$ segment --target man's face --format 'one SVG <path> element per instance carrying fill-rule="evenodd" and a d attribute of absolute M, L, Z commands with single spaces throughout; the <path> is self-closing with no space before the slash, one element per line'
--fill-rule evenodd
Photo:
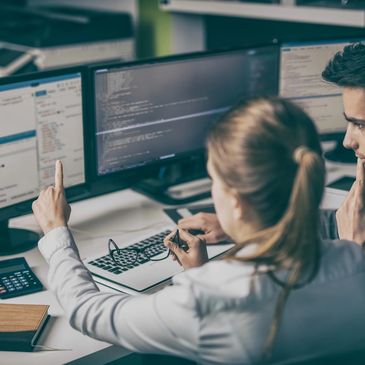
<path fill-rule="evenodd" d="M 343 144 L 346 148 L 354 150 L 356 156 L 360 158 L 365 164 L 365 88 L 351 88 L 345 87 L 342 94 L 345 118 L 348 123 L 347 129 Z"/>

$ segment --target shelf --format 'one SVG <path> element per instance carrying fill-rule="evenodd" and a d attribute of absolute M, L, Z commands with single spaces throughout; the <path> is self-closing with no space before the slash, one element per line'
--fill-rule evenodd
<path fill-rule="evenodd" d="M 344 9 L 317 7 L 281 5 L 279 4 L 271 4 L 249 3 L 231 1 L 185 0 L 161 0 L 160 6 L 162 10 L 173 12 L 206 15 L 227 16 L 248 18 L 309 23 L 328 25 L 345 26 L 365 28 L 365 9 Z"/>

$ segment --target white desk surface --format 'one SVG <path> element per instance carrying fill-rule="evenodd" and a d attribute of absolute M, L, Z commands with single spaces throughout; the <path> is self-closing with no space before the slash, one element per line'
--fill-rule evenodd
<path fill-rule="evenodd" d="M 74 233 L 82 258 L 92 255 L 107 244 L 107 240 L 111 234 L 121 240 L 136 237 L 140 234 L 145 234 L 149 229 L 138 230 L 144 227 L 168 222 L 168 219 L 162 211 L 162 205 L 130 190 L 125 190 L 72 204 L 72 212 L 70 222 L 70 226 Z M 49 304 L 52 318 L 46 327 L 38 344 L 65 350 L 61 351 L 44 351 L 31 353 L 13 352 L 1 352 L 0 363 L 8 365 L 41 364 L 104 364 L 125 356 L 128 352 L 118 347 L 90 338 L 71 328 L 63 311 L 52 292 L 46 290 L 41 292 L 2 301 L 9 303 Z M 47 278 L 48 266 L 36 248 L 21 254 L 0 257 L 1 260 L 19 256 L 24 256 L 29 264 L 43 284 L 47 288 Z M 328 164 L 328 181 L 332 181 L 343 175 L 355 175 L 355 166 Z M 329 208 L 336 208 L 345 196 L 344 192 L 328 189 L 322 206 Z M 31 229 L 40 232 L 39 228 L 32 215 L 27 215 L 10 221 L 11 226 Z M 130 231 L 136 229 L 135 233 Z M 101 290 L 112 290 L 105 288 Z"/>

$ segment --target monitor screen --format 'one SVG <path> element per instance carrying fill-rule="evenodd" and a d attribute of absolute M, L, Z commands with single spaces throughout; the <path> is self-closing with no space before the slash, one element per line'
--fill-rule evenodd
<path fill-rule="evenodd" d="M 342 135 L 346 130 L 347 124 L 344 120 L 341 92 L 340 88 L 327 82 L 322 79 L 321 74 L 330 59 L 339 51 L 352 41 L 349 40 L 329 40 L 325 41 L 289 43 L 281 45 L 280 60 L 279 94 L 284 97 L 289 99 L 301 106 L 313 119 L 320 134 L 322 139 L 332 139 L 334 135 Z"/>
<path fill-rule="evenodd" d="M 94 69 L 95 105 L 96 171 L 99 176 L 130 169 L 193 154 L 203 150 L 207 131 L 212 122 L 224 113 L 241 98 L 259 95 L 277 94 L 277 81 L 279 55 L 277 47 L 268 46 L 241 50 L 180 56 L 164 59 Z"/>
<path fill-rule="evenodd" d="M 3 79 L 0 84 L 0 112 L 2 125 L 0 132 L 0 217 L 7 213 L 3 209 L 37 197 L 41 189 L 54 183 L 54 165 L 57 158 L 64 162 L 64 179 L 65 187 L 72 187 L 85 183 L 84 152 L 82 95 L 82 84 L 80 71 L 41 78 L 38 74 L 21 82 L 16 78 Z"/>

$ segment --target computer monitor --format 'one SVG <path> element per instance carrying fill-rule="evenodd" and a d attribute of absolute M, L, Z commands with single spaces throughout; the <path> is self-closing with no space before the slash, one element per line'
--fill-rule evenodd
<path fill-rule="evenodd" d="M 326 154 L 327 158 L 343 162 L 352 161 L 354 157 L 352 152 L 346 154 L 346 150 L 342 147 L 342 141 L 346 130 L 347 124 L 343 116 L 342 96 L 340 88 L 323 80 L 321 74 L 330 59 L 347 45 L 357 40 L 338 40 L 309 41 L 281 44 L 280 61 L 279 95 L 291 100 L 299 105 L 313 118 L 320 136 L 323 141 L 335 140 L 337 143 L 336 149 L 330 153 Z"/>
<path fill-rule="evenodd" d="M 17 253 L 35 245 L 39 237 L 35 232 L 8 227 L 8 219 L 31 212 L 31 203 L 38 195 L 41 189 L 54 183 L 54 164 L 57 159 L 64 161 L 64 182 L 67 192 L 71 197 L 80 194 L 85 188 L 84 118 L 83 89 L 83 72 L 81 68 L 72 68 L 0 79 L 0 121 L 2 126 L 0 130 L 0 254 Z"/>
<path fill-rule="evenodd" d="M 125 176 L 129 173 L 136 175 L 148 166 L 162 164 L 204 152 L 206 134 L 212 122 L 224 113 L 241 98 L 263 95 L 277 95 L 279 50 L 277 46 L 266 46 L 218 52 L 191 54 L 123 64 L 115 64 L 108 67 L 97 67 L 92 70 L 95 100 L 94 127 L 96 170 L 96 176 L 101 177 L 113 174 L 121 174 Z"/>

